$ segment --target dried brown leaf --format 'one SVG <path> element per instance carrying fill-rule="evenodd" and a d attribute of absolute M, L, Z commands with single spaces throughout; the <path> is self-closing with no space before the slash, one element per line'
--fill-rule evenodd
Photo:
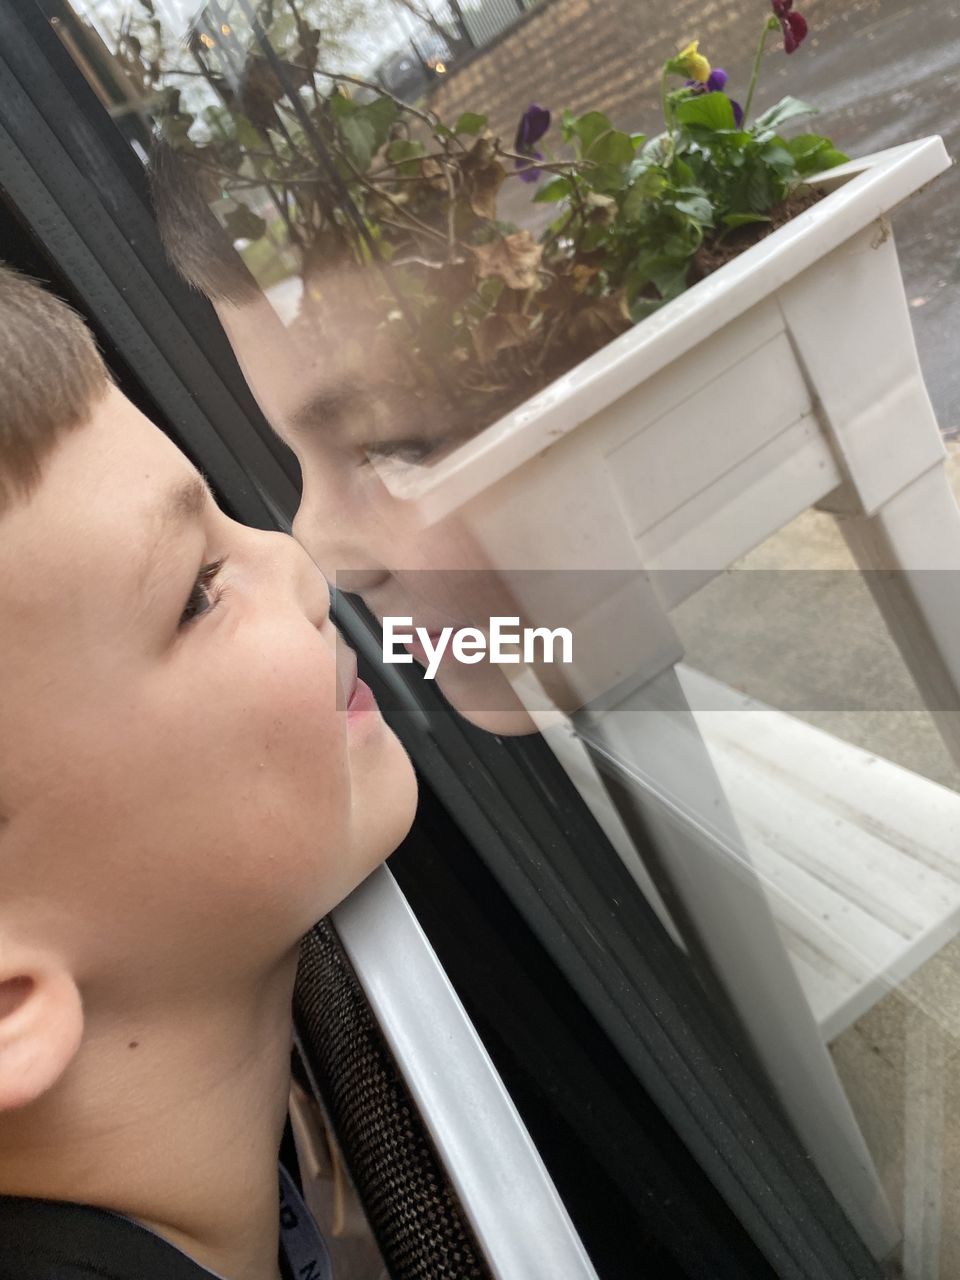
<path fill-rule="evenodd" d="M 501 279 L 508 288 L 525 290 L 535 288 L 538 281 L 538 270 L 544 249 L 533 238 L 529 231 L 523 230 L 509 235 L 500 237 L 486 244 L 472 247 L 478 280 L 492 277 Z"/>
<path fill-rule="evenodd" d="M 421 175 L 433 189 L 446 191 L 447 183 L 443 164 L 431 156 L 421 160 Z"/>
<path fill-rule="evenodd" d="M 487 364 L 502 350 L 515 348 L 524 344 L 529 336 L 529 322 L 525 317 L 517 313 L 499 314 L 488 314 L 473 333 L 473 339 L 481 364 Z"/>
<path fill-rule="evenodd" d="M 506 177 L 506 170 L 497 158 L 495 145 L 489 136 L 481 136 L 459 162 L 465 185 L 470 206 L 476 216 L 488 220 L 495 220 L 497 215 L 497 194 Z"/>
<path fill-rule="evenodd" d="M 568 328 L 568 336 L 571 342 L 584 349 L 591 351 L 598 349 L 631 327 L 631 321 L 624 294 L 620 292 L 591 300 L 571 318 Z"/>

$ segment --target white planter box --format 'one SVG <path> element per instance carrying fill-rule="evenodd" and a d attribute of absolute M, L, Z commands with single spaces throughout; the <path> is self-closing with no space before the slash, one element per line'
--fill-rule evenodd
<path fill-rule="evenodd" d="M 426 523 L 453 516 L 470 527 L 498 569 L 681 570 L 675 576 L 657 573 L 654 593 L 665 612 L 808 507 L 829 497 L 855 554 L 864 568 L 960 569 L 960 519 L 942 473 L 943 447 L 921 375 L 893 238 L 884 215 L 951 164 L 940 138 L 933 137 L 856 160 L 810 181 L 831 194 L 566 374 L 433 467 L 414 474 L 396 494 L 416 503 Z M 593 595 L 577 614 L 605 636 L 599 668 L 579 673 L 584 696 L 592 696 L 632 671 L 653 671 L 672 647 L 669 632 L 651 626 L 650 600 L 637 601 L 633 626 L 622 595 L 604 612 Z M 910 660 L 919 683 L 937 709 L 953 705 L 960 682 L 960 653 L 942 647 L 937 664 L 925 642 Z M 903 630 L 903 605 L 879 601 L 894 629 Z M 960 758 L 960 728 L 943 721 L 944 732 Z M 958 612 L 933 624 L 958 628 Z M 931 602 L 919 602 L 927 626 Z"/>

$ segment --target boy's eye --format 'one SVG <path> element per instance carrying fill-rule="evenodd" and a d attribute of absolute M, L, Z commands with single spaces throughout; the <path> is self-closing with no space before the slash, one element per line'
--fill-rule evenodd
<path fill-rule="evenodd" d="M 212 610 L 218 602 L 222 593 L 217 589 L 216 581 L 225 563 L 225 556 L 202 567 L 198 574 L 180 618 L 179 628 L 183 628 Z"/>
<path fill-rule="evenodd" d="M 421 438 L 411 438 L 409 439 L 387 440 L 369 444 L 364 451 L 367 456 L 390 460 L 409 465 L 417 465 L 422 463 L 439 450 L 445 442 L 437 439 Z"/>

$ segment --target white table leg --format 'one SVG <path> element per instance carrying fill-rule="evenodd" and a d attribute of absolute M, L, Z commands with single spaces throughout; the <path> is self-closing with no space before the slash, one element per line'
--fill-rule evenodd
<path fill-rule="evenodd" d="M 871 514 L 838 515 L 838 525 L 860 568 L 879 609 L 953 758 L 960 764 L 960 512 L 941 464 L 926 471 Z"/>
<path fill-rule="evenodd" d="M 844 485 L 818 506 L 843 516 L 839 524 L 889 628 L 953 756 L 960 764 L 960 512 L 949 488 L 943 465 L 945 453 L 920 366 L 891 230 L 883 218 L 826 257 L 777 294 L 787 330 L 816 403 L 821 424 L 846 477 Z"/>
<path fill-rule="evenodd" d="M 903 1272 L 904 1280 L 942 1280 L 940 1266 L 943 1184 L 943 1150 L 945 1115 L 944 1094 L 947 1063 L 947 1037 L 941 1028 L 918 1008 L 911 1008 L 907 1017 L 905 1068 L 904 1170 L 905 1174 Z"/>
<path fill-rule="evenodd" d="M 862 1238 L 878 1259 L 887 1256 L 900 1240 L 873 1162 L 779 933 L 762 885 L 748 855 L 711 760 L 673 668 L 669 668 L 613 705 L 579 713 L 574 722 L 629 830 L 634 809 L 657 852 L 648 869 L 689 948 L 701 954 L 731 999 L 806 1149 Z"/>

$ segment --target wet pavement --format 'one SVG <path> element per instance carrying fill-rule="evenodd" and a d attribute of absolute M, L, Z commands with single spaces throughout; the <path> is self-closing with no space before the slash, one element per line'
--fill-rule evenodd
<path fill-rule="evenodd" d="M 941 134 L 951 157 L 960 157 L 960 4 L 932 2 L 904 4 L 902 0 L 860 0 L 831 17 L 827 5 L 806 6 L 812 29 L 810 43 L 790 58 L 779 59 L 776 73 L 765 81 L 770 99 L 782 90 L 818 104 L 823 110 L 811 127 L 833 137 L 839 147 L 858 156 L 932 134 Z M 921 361 L 941 429 L 948 435 L 960 435 L 960 168 L 954 168 L 895 212 L 892 218 Z"/>

